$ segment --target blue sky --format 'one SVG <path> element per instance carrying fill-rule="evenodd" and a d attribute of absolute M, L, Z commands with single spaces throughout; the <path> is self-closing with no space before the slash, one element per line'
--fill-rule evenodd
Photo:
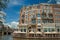
<path fill-rule="evenodd" d="M 55 1 L 51 0 L 10 0 L 10 2 L 9 2 L 7 7 L 4 11 L 6 14 L 6 22 L 9 23 L 13 21 L 18 21 L 19 19 L 20 13 L 20 9 L 24 6 L 33 5 L 34 4 L 45 3 L 49 3 L 47 2 L 51 3 L 55 3 Z M 56 2 L 59 3 L 60 3 L 60 2 Z"/>

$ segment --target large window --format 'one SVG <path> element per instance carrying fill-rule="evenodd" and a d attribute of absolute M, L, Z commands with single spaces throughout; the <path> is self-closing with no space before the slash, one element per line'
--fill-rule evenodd
<path fill-rule="evenodd" d="M 55 14 L 60 14 L 60 12 L 55 12 Z"/>
<path fill-rule="evenodd" d="M 35 32 L 35 29 L 33 28 L 32 27 L 31 32 Z"/>
<path fill-rule="evenodd" d="M 51 20 L 43 20 L 43 23 L 53 23 L 55 21 Z"/>
<path fill-rule="evenodd" d="M 44 32 L 54 32 L 55 31 L 54 28 L 44 28 Z"/>
<path fill-rule="evenodd" d="M 37 29 L 39 33 L 40 31 L 41 33 L 41 26 L 36 27 L 39 29 Z"/>
<path fill-rule="evenodd" d="M 38 23 L 40 23 L 40 19 L 38 19 Z"/>
<path fill-rule="evenodd" d="M 44 11 L 46 13 L 52 13 L 51 7 L 49 6 L 44 6 L 42 12 Z"/>
<path fill-rule="evenodd" d="M 22 32 L 26 32 L 26 27 L 21 27 L 20 30 Z"/>
<path fill-rule="evenodd" d="M 47 28 L 44 28 L 44 32 L 47 32 Z"/>
<path fill-rule="evenodd" d="M 28 18 L 28 15 L 25 15 L 25 18 Z"/>
<path fill-rule="evenodd" d="M 25 22 L 27 25 L 28 21 L 28 20 L 26 20 Z"/>
<path fill-rule="evenodd" d="M 36 23 L 36 19 L 32 19 L 32 23 Z"/>
<path fill-rule="evenodd" d="M 37 17 L 40 17 L 40 13 L 39 14 L 38 12 Z"/>
<path fill-rule="evenodd" d="M 37 8 L 40 9 L 40 5 L 38 5 Z"/>
<path fill-rule="evenodd" d="M 60 32 L 60 26 L 56 26 L 57 33 L 58 32 Z"/>
<path fill-rule="evenodd" d="M 60 18 L 60 16 L 56 15 L 58 16 L 54 16 L 57 18 L 55 19 Z"/>

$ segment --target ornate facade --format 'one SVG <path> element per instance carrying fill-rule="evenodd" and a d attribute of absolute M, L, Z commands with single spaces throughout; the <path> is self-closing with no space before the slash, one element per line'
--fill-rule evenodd
<path fill-rule="evenodd" d="M 23 7 L 20 12 L 20 16 L 19 27 L 19 33 L 20 37 L 30 37 L 28 38 L 33 37 L 33 38 L 36 37 L 60 37 L 60 5 L 58 4 L 50 4 L 42 3 L 40 4 L 28 6 Z"/>

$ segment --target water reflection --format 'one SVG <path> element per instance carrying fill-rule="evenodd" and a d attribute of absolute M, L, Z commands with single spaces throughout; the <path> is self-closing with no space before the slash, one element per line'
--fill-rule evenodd
<path fill-rule="evenodd" d="M 0 36 L 0 40 L 13 40 L 13 39 L 12 35 L 3 35 L 5 36 Z"/>

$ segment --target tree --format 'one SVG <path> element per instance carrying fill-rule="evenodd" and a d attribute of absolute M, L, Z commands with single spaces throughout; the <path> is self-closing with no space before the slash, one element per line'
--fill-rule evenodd
<path fill-rule="evenodd" d="M 6 8 L 9 1 L 10 0 L 0 0 L 0 11 Z"/>

